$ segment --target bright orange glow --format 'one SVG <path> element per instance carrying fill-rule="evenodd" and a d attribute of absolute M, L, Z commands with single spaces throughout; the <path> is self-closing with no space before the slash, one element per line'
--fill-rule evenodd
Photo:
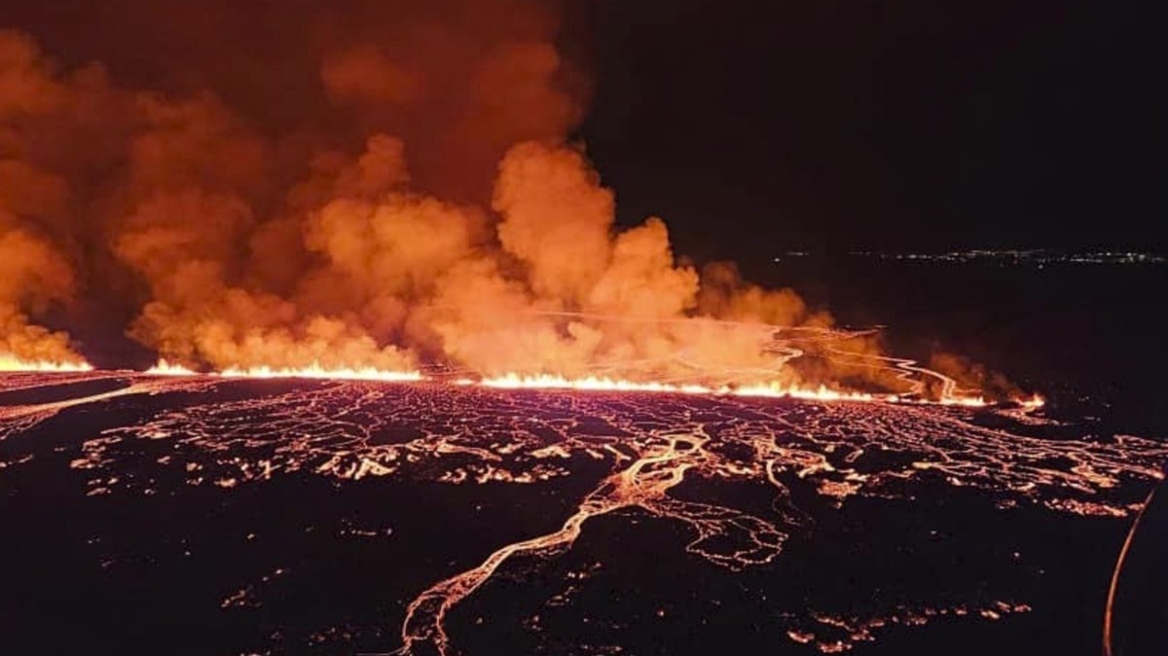
<path fill-rule="evenodd" d="M 1044 398 L 1038 394 L 1034 394 L 1030 398 L 1017 400 L 1015 401 L 1022 406 L 1024 410 L 1029 411 L 1040 409 L 1044 406 L 1046 402 Z"/>
<path fill-rule="evenodd" d="M 881 400 L 890 401 L 898 401 L 899 397 L 889 394 L 873 394 L 861 392 L 832 390 L 823 385 L 813 388 L 809 388 L 794 386 L 784 386 L 774 383 L 747 386 L 730 389 L 727 393 L 738 396 L 769 397 L 786 397 L 809 400 L 830 401 L 851 401 L 868 402 Z"/>
<path fill-rule="evenodd" d="M 423 379 L 421 373 L 416 371 L 390 371 L 367 367 L 361 368 L 326 368 L 316 362 L 306 368 L 273 368 L 268 366 L 248 368 L 230 368 L 209 375 L 227 378 L 243 378 L 266 379 L 289 378 L 338 380 L 361 380 L 391 382 L 402 382 L 419 381 Z M 201 373 L 183 366 L 172 364 L 163 359 L 146 371 L 147 375 L 172 376 L 195 376 Z"/>
<path fill-rule="evenodd" d="M 200 375 L 200 372 L 178 365 L 173 364 L 164 359 L 160 359 L 157 364 L 145 371 L 146 375 L 161 376 L 191 376 Z"/>
<path fill-rule="evenodd" d="M 942 398 L 938 402 L 942 405 L 954 405 L 968 407 L 982 407 L 987 405 L 987 401 L 981 396 L 947 396 Z"/>
<path fill-rule="evenodd" d="M 93 367 L 86 362 L 82 361 L 65 362 L 55 361 L 27 360 L 8 355 L 0 355 L 0 372 L 83 372 L 92 371 Z"/>
<path fill-rule="evenodd" d="M 357 368 L 326 368 L 317 363 L 303 368 L 274 368 L 265 366 L 244 369 L 240 368 L 230 368 L 218 373 L 224 377 L 255 378 L 267 379 L 274 378 L 291 378 L 357 380 L 392 382 L 401 382 L 420 381 L 423 377 L 419 371 L 397 371 L 383 370 L 369 367 Z"/>
<path fill-rule="evenodd" d="M 825 385 L 811 386 L 792 385 L 775 382 L 738 385 L 711 385 L 632 380 L 595 376 L 572 378 L 548 374 L 528 375 L 509 373 L 500 376 L 480 378 L 461 377 L 447 382 L 459 386 L 478 386 L 500 389 L 559 390 L 663 393 L 695 395 L 782 398 L 827 402 L 881 402 L 955 406 L 975 408 L 991 405 L 984 397 L 953 394 L 934 400 L 922 399 L 912 395 L 831 389 Z M 396 371 L 371 368 L 327 368 L 317 364 L 302 368 L 275 368 L 266 366 L 243 369 L 231 368 L 219 372 L 203 373 L 162 359 L 144 373 L 156 376 L 194 376 L 205 375 L 223 378 L 275 379 L 286 378 L 396 382 L 419 382 L 427 379 L 420 371 Z M 1014 400 L 1027 412 L 1041 408 L 1045 402 L 1041 396 L 1035 395 L 1029 398 Z M 4 363 L 0 360 L 0 371 L 4 370 Z"/>
<path fill-rule="evenodd" d="M 568 389 L 592 391 L 628 391 L 651 392 L 704 394 L 715 394 L 717 390 L 699 385 L 679 385 L 655 382 L 640 383 L 624 380 L 599 377 L 587 377 L 575 379 L 546 374 L 523 376 L 514 372 L 497 377 L 485 378 L 480 382 L 482 386 L 509 389 Z"/>
<path fill-rule="evenodd" d="M 785 397 L 829 401 L 859 401 L 892 400 L 893 396 L 832 390 L 822 385 L 817 388 L 802 388 L 771 383 L 737 387 L 726 386 L 714 387 L 695 384 L 675 384 L 656 382 L 638 382 L 600 377 L 589 377 L 574 379 L 550 375 L 523 376 L 512 373 L 500 377 L 486 378 L 481 381 L 482 386 L 509 389 L 567 389 L 589 391 L 624 391 L 765 397 Z"/>

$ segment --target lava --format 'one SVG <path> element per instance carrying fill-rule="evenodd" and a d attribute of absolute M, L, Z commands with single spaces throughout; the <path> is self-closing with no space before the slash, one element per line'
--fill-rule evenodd
<path fill-rule="evenodd" d="M 299 368 L 274 368 L 266 366 L 247 368 L 228 368 L 218 374 L 227 378 L 293 378 L 335 380 L 354 380 L 392 382 L 414 382 L 422 380 L 422 374 L 417 371 L 395 371 L 383 370 L 370 367 L 348 368 L 328 368 L 315 363 L 307 367 Z"/>
<path fill-rule="evenodd" d="M 562 376 L 544 375 L 525 376 L 517 373 L 512 373 L 501 376 L 485 378 L 479 383 L 487 387 L 510 389 L 566 389 L 584 391 L 637 392 L 713 395 L 725 395 L 782 398 L 786 397 L 822 401 L 855 401 L 866 402 L 878 400 L 895 400 L 896 396 L 832 390 L 823 385 L 816 388 L 807 388 L 796 386 L 787 386 L 777 383 L 732 386 L 726 385 L 717 387 L 698 384 L 678 384 L 659 382 L 640 382 L 602 377 L 567 378 Z"/>
<path fill-rule="evenodd" d="M 691 526 L 697 536 L 686 548 L 711 562 L 734 569 L 768 562 L 780 553 L 787 535 L 764 520 L 714 505 L 682 501 L 668 497 L 667 492 L 685 480 L 687 470 L 708 465 L 717 457 L 703 448 L 709 436 L 680 434 L 666 436 L 664 443 L 647 448 L 627 467 L 608 476 L 580 502 L 577 512 L 567 518 L 558 531 L 507 545 L 493 552 L 478 566 L 436 584 L 423 592 L 408 606 L 401 636 L 403 645 L 397 654 L 412 654 L 419 643 L 432 644 L 443 656 L 453 652 L 443 625 L 447 612 L 488 580 L 507 559 L 519 553 L 549 553 L 571 546 L 581 533 L 583 524 L 591 518 L 628 508 L 637 508 L 655 516 L 680 520 Z M 747 536 L 743 548 L 723 553 L 703 543 L 716 536 L 727 536 L 737 532 Z"/>
<path fill-rule="evenodd" d="M 1046 402 L 1045 398 L 1037 393 L 1030 396 L 1031 397 L 1016 400 L 1023 410 L 1028 411 L 1038 410 L 1045 406 Z"/>
<path fill-rule="evenodd" d="M 82 361 L 36 360 L 30 360 L 0 353 L 0 372 L 24 372 L 73 373 L 93 371 L 93 367 L 89 363 Z"/>
<path fill-rule="evenodd" d="M 156 494 L 167 469 L 178 473 L 186 485 L 234 490 L 304 473 L 347 481 L 375 477 L 456 485 L 547 485 L 582 474 L 580 463 L 600 463 L 605 468 L 569 506 L 556 528 L 489 545 L 475 565 L 445 574 L 405 600 L 397 653 L 455 653 L 457 637 L 447 632 L 449 610 L 466 602 L 517 558 L 543 563 L 570 550 L 594 518 L 639 516 L 677 523 L 690 536 L 679 546 L 703 562 L 730 571 L 768 566 L 793 539 L 805 539 L 810 499 L 818 499 L 830 512 L 852 497 L 911 500 L 942 486 L 990 494 L 1001 513 L 1023 504 L 1054 514 L 1110 519 L 1129 516 L 1139 505 L 1138 482 L 1159 479 L 1168 448 L 1155 441 L 1120 435 L 1107 439 L 1044 439 L 970 422 L 977 413 L 992 412 L 1008 420 L 1019 408 L 975 408 L 903 402 L 833 402 L 829 399 L 775 398 L 651 389 L 533 388 L 522 394 L 486 385 L 398 384 L 361 380 L 325 380 L 239 398 L 247 379 L 194 373 L 169 367 L 170 377 L 118 372 L 13 375 L 22 390 L 107 379 L 125 382 L 117 389 L 43 403 L 0 407 L 5 427 L 0 438 L 34 430 L 40 422 L 86 405 L 90 414 L 117 398 L 119 407 L 142 407 L 140 422 L 111 428 L 83 440 L 69 467 L 89 478 L 88 495 Z M 692 498 L 700 480 L 763 486 L 773 498 L 769 511 L 748 511 Z M 836 636 L 800 617 L 788 621 L 792 641 L 812 640 L 822 652 L 848 647 L 848 640 L 871 640 L 862 622 Z M 117 465 L 139 442 L 168 441 L 143 471 L 127 471 Z M 28 462 L 18 450 L 0 462 L 0 471 Z M 262 589 L 250 588 L 249 603 L 262 604 Z M 234 389 L 227 401 L 216 399 L 217 389 Z"/>
<path fill-rule="evenodd" d="M 244 368 L 233 367 L 209 374 L 203 374 L 185 366 L 173 364 L 162 358 L 157 364 L 146 371 L 146 375 L 163 376 L 189 376 L 210 375 L 226 378 L 267 379 L 306 379 L 396 382 L 416 382 L 424 379 L 419 371 L 391 371 L 369 367 L 347 368 L 331 368 L 323 366 L 318 362 L 302 368 L 264 366 Z"/>
<path fill-rule="evenodd" d="M 676 382 L 642 381 L 602 376 L 587 376 L 575 378 L 549 374 L 527 375 L 513 372 L 497 376 L 428 378 L 420 371 L 395 371 L 372 368 L 328 368 L 317 363 L 301 368 L 261 367 L 241 368 L 234 367 L 207 374 L 163 359 L 144 373 L 149 375 L 185 377 L 207 375 L 229 378 L 260 379 L 306 379 L 396 382 L 441 382 L 462 386 L 477 385 L 489 388 L 520 390 L 569 390 L 587 392 L 619 392 L 781 398 L 834 402 L 883 402 L 952 405 L 967 407 L 984 407 L 990 404 L 983 396 L 965 396 L 954 393 L 952 380 L 941 398 L 932 400 L 915 396 L 923 384 L 914 384 L 912 392 L 904 394 L 882 393 L 833 389 L 825 385 L 803 386 L 772 381 L 713 385 L 696 382 Z M 1025 412 L 1035 410 L 1044 404 L 1040 396 L 1018 402 Z M 940 377 L 936 372 L 921 368 L 913 368 L 914 372 Z"/>
<path fill-rule="evenodd" d="M 428 381 L 458 385 L 479 385 L 485 388 L 513 390 L 567 390 L 587 392 L 643 392 L 682 395 L 789 398 L 828 402 L 937 404 L 970 407 L 984 407 L 990 405 L 986 397 L 961 391 L 951 378 L 920 366 L 914 361 L 882 356 L 852 356 L 869 358 L 868 368 L 883 368 L 895 373 L 906 390 L 900 393 L 834 389 L 825 384 L 807 385 L 767 381 L 766 376 L 777 376 L 785 360 L 776 363 L 776 370 L 747 372 L 745 382 L 738 382 L 739 372 L 710 370 L 697 372 L 701 377 L 660 382 L 642 375 L 639 379 L 597 375 L 574 377 L 551 374 L 522 374 L 516 371 L 496 376 L 465 376 L 439 375 L 428 377 L 418 370 L 400 371 L 371 368 L 331 368 L 316 362 L 302 368 L 267 367 L 231 368 L 210 372 L 211 376 L 227 378 L 305 378 L 326 381 L 372 381 L 403 383 Z M 200 372 L 163 359 L 145 372 L 153 376 L 200 376 Z M 932 399 L 924 397 L 925 381 L 931 377 L 943 383 L 939 398 Z M 1027 413 L 1041 408 L 1044 400 L 1037 396 L 1015 402 Z M 778 342 L 772 349 L 787 349 L 786 357 L 798 357 L 799 351 Z M 838 333 L 826 332 L 837 337 Z"/>
<path fill-rule="evenodd" d="M 195 376 L 202 375 L 201 373 L 185 366 L 174 364 L 165 359 L 160 359 L 156 364 L 144 372 L 146 375 L 157 376 Z"/>

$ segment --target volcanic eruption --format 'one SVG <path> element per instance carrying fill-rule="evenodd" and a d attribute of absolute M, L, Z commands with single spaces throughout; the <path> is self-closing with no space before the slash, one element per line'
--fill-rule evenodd
<path fill-rule="evenodd" d="M 0 31 L 0 368 L 75 369 L 103 350 L 102 337 L 123 333 L 158 355 L 159 370 L 353 377 L 417 377 L 421 371 L 528 386 L 551 382 L 594 381 L 591 386 L 848 394 L 906 394 L 951 400 L 981 396 L 955 389 L 952 378 L 884 358 L 875 333 L 835 330 L 827 313 L 809 309 L 793 290 L 767 290 L 743 281 L 731 262 L 697 266 L 672 252 L 666 222 L 654 216 L 628 228 L 615 225 L 615 199 L 570 133 L 584 116 L 589 86 L 581 65 L 561 54 L 557 7 L 533 0 L 491 0 L 482 3 L 362 1 L 325 6 L 301 1 L 254 11 L 225 2 L 117 3 L 95 20 L 128 28 L 117 36 L 48 34 L 68 55 L 58 58 L 32 34 Z M 248 56 L 238 59 L 208 43 L 246 42 Z"/>
<path fill-rule="evenodd" d="M 15 30 L 0 31 L 0 497 L 11 539 L 0 562 L 0 632 L 15 653 L 154 653 L 163 640 L 169 653 L 708 654 L 740 639 L 758 653 L 861 650 L 887 635 L 891 654 L 921 635 L 924 644 L 1003 644 L 1028 631 L 1063 654 L 1106 539 L 1162 476 L 1168 447 L 1091 417 L 1077 424 L 967 359 L 944 353 L 920 363 L 888 351 L 877 329 L 845 327 L 791 290 L 753 285 L 733 262 L 694 262 L 673 249 L 666 216 L 627 222 L 577 133 L 588 107 L 592 80 L 556 3 L 541 0 L 268 2 L 110 0 L 48 9 L 39 2 L 13 7 Z"/>

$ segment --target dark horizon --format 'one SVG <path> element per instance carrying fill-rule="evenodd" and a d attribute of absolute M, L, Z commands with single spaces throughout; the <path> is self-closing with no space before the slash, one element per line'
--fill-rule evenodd
<path fill-rule="evenodd" d="M 630 222 L 657 212 L 670 221 L 678 251 L 700 258 L 765 256 L 768 251 L 805 248 L 838 251 L 861 249 L 918 250 L 1027 247 L 1145 250 L 1168 250 L 1168 196 L 1159 180 L 1165 168 L 1167 102 L 1156 80 L 1157 62 L 1167 58 L 1149 11 L 1131 3 L 1048 1 L 1022 4 L 993 1 L 969 5 L 918 1 L 886 3 L 789 2 L 761 7 L 743 0 L 673 2 L 587 2 L 596 86 L 589 115 L 580 132 L 606 183 L 616 189 L 621 217 Z"/>

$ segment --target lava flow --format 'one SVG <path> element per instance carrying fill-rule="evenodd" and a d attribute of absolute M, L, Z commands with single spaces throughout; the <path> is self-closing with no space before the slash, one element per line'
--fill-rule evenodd
<path fill-rule="evenodd" d="M 814 387 L 774 382 L 711 385 L 697 382 L 672 382 L 640 381 L 602 376 L 587 376 L 576 378 L 547 374 L 526 375 L 514 372 L 498 376 L 484 376 L 477 378 L 443 378 L 461 386 L 478 384 L 489 388 L 512 389 L 562 389 L 582 391 L 637 392 L 782 398 L 827 401 L 871 402 L 876 401 L 930 403 L 971 407 L 983 407 L 989 404 L 983 396 L 959 392 L 955 381 L 935 371 L 915 366 L 915 362 L 877 356 L 879 362 L 892 362 L 900 371 L 900 381 L 908 383 L 910 391 L 906 393 L 880 393 L 832 389 L 822 384 Z M 231 367 L 207 373 L 161 359 L 145 371 L 146 375 L 184 377 L 211 375 L 226 378 L 347 380 L 393 382 L 419 382 L 427 379 L 420 370 L 398 371 L 366 367 L 328 367 L 316 362 L 303 367 Z M 86 362 L 31 361 L 8 357 L 0 359 L 0 372 L 82 373 L 95 370 Z M 924 384 L 921 380 L 909 380 L 909 375 L 939 379 L 944 383 L 940 397 L 934 401 L 918 396 Z M 1041 408 L 1045 402 L 1039 394 L 1013 400 L 1027 411 Z"/>
<path fill-rule="evenodd" d="M 0 373 L 7 372 L 52 372 L 59 373 L 92 371 L 93 367 L 84 361 L 32 360 L 20 358 L 0 352 Z"/>
<path fill-rule="evenodd" d="M 442 656 L 453 652 L 443 625 L 447 612 L 490 579 L 502 564 L 516 554 L 540 554 L 550 557 L 555 551 L 569 548 L 581 533 L 583 524 L 589 519 L 624 509 L 635 508 L 657 517 L 681 520 L 697 535 L 685 548 L 713 563 L 736 570 L 747 566 L 767 563 L 780 553 L 787 535 L 767 521 L 714 505 L 683 501 L 667 496 L 668 491 L 685 481 L 686 471 L 697 467 L 711 473 L 724 465 L 718 456 L 703 448 L 710 438 L 702 433 L 663 435 L 661 441 L 639 452 L 631 464 L 607 477 L 579 503 L 577 512 L 567 518 L 558 531 L 507 545 L 491 553 L 479 566 L 438 583 L 426 590 L 409 605 L 403 626 L 401 655 L 412 654 L 419 644 L 432 644 Z M 773 476 L 774 460 L 763 462 L 769 478 L 783 494 L 787 491 Z M 718 537 L 740 540 L 744 543 L 729 550 L 716 544 Z"/>
<path fill-rule="evenodd" d="M 414 382 L 423 380 L 422 374 L 417 371 L 395 371 L 383 370 L 371 367 L 343 368 L 332 368 L 323 366 L 317 361 L 308 366 L 299 368 L 262 366 L 245 368 L 233 367 L 209 374 L 225 378 L 266 379 L 296 379 L 341 380 L 396 382 Z M 175 365 L 162 358 L 157 364 L 146 371 L 146 375 L 161 376 L 193 376 L 206 375 L 187 367 Z"/>
<path fill-rule="evenodd" d="M 756 396 L 780 398 L 785 397 L 831 401 L 855 401 L 894 400 L 896 396 L 831 390 L 822 385 L 817 388 L 804 388 L 796 386 L 784 386 L 778 383 L 747 385 L 735 387 L 727 386 L 715 387 L 699 384 L 679 384 L 656 382 L 642 382 L 593 376 L 575 379 L 549 375 L 525 376 L 515 373 L 483 379 L 480 384 L 489 387 L 508 389 L 565 389 L 582 391 L 645 392 L 714 395 Z"/>
<path fill-rule="evenodd" d="M 473 546 L 473 563 L 460 566 L 439 557 L 427 567 L 436 582 L 394 592 L 405 613 L 391 619 L 400 629 L 398 654 L 457 653 L 461 637 L 449 628 L 456 610 L 502 592 L 521 572 L 573 558 L 593 522 L 681 527 L 680 551 L 720 572 L 752 571 L 751 577 L 767 576 L 793 541 L 805 550 L 815 535 L 808 526 L 827 526 L 856 499 L 882 505 L 963 495 L 966 502 L 983 504 L 988 517 L 1026 507 L 1043 514 L 1110 518 L 1130 516 L 1168 457 L 1168 448 L 1157 441 L 1122 435 L 1088 439 L 1069 434 L 1044 438 L 1026 434 L 1026 422 L 1009 429 L 978 426 L 977 415 L 1000 412 L 997 423 L 1009 422 L 1020 409 L 653 392 L 558 389 L 507 390 L 483 385 L 396 384 L 358 380 L 291 380 L 275 387 L 218 375 L 155 376 L 122 372 L 80 374 L 18 373 L 2 379 L 23 405 L 1 405 L 0 478 L 49 456 L 36 452 L 38 441 L 14 437 L 55 434 L 73 425 L 67 467 L 85 480 L 85 495 L 133 498 L 180 494 L 185 487 L 235 490 L 318 476 L 350 484 L 375 478 L 377 486 L 532 486 L 531 500 L 555 498 L 558 518 L 521 514 L 526 528 Z M 968 590 L 964 601 L 920 599 L 914 607 L 874 607 L 866 617 L 821 607 L 811 615 L 794 607 L 779 619 L 784 636 L 830 653 L 849 647 L 852 641 L 871 640 L 890 621 L 918 622 L 933 613 L 993 619 L 1034 606 L 1036 600 L 1002 582 L 996 597 Z M 224 609 L 251 609 L 283 594 L 258 575 L 224 596 Z M 771 501 L 740 508 L 724 495 L 707 496 L 712 486 Z M 317 645 L 329 634 L 326 624 L 304 635 L 305 644 Z M 588 585 L 579 577 L 563 581 L 568 598 Z M 392 523 L 410 508 L 391 506 L 379 511 Z M 359 535 L 386 535 L 385 525 L 372 525 Z M 139 417 L 101 427 L 107 418 Z M 280 629 L 286 640 L 300 629 Z M 446 548 L 427 543 L 424 553 Z M 564 498 L 558 489 L 581 490 Z"/>

